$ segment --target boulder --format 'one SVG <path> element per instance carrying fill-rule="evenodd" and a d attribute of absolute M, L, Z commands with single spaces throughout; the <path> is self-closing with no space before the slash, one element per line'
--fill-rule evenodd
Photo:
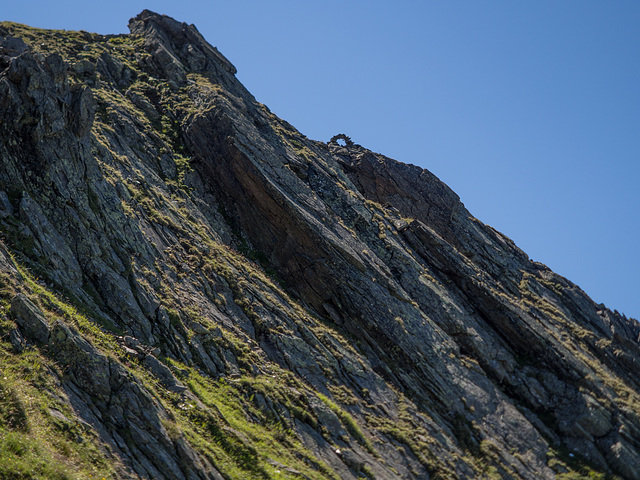
<path fill-rule="evenodd" d="M 20 293 L 14 297 L 11 303 L 11 314 L 20 328 L 25 337 L 39 344 L 46 344 L 49 340 L 51 334 L 51 330 L 47 321 L 43 313 L 32 301 L 27 298 L 24 294 Z"/>

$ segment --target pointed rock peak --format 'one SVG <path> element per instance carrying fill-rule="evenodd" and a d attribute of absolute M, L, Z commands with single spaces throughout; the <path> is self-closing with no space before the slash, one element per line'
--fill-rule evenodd
<path fill-rule="evenodd" d="M 169 33 L 179 34 L 185 27 L 188 28 L 187 24 L 179 22 L 166 15 L 159 14 L 150 10 L 146 9 L 135 17 L 129 20 L 129 27 L 132 33 L 144 35 L 160 30 Z"/>
<path fill-rule="evenodd" d="M 179 22 L 169 16 L 159 14 L 146 9 L 130 20 L 128 25 L 131 33 L 145 37 L 148 50 L 160 54 L 165 64 L 169 61 L 179 60 L 186 69 L 197 72 L 211 71 L 221 66 L 226 72 L 236 75 L 237 71 L 233 64 L 227 59 L 214 47 L 207 42 L 194 25 L 189 25 L 183 22 Z"/>

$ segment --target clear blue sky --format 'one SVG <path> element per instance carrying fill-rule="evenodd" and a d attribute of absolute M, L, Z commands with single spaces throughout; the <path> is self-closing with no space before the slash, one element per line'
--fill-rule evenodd
<path fill-rule="evenodd" d="M 4 3 L 0 13 L 4 19 L 47 28 L 82 29 L 103 33 L 125 33 L 128 19 L 147 8 L 196 25 L 203 35 L 237 66 L 238 77 L 257 98 L 312 139 L 327 140 L 336 133 L 346 133 L 363 146 L 408 163 L 414 163 L 432 171 L 456 191 L 472 214 L 511 237 L 533 259 L 542 262 L 582 287 L 593 299 L 634 318 L 640 318 L 640 188 L 640 0 L 434 1 L 257 1 L 196 2 L 119 0 L 109 2 L 21 0 Z"/>

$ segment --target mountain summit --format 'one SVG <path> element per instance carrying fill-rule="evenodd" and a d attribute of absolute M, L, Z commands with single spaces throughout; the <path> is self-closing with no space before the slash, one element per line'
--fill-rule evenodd
<path fill-rule="evenodd" d="M 146 10 L 129 22 L 129 36 L 43 30 L 8 22 L 0 25 L 0 378 L 0 478 L 211 479 L 468 479 L 640 478 L 640 324 L 594 302 L 574 284 L 528 258 L 510 239 L 471 216 L 455 193 L 428 171 L 373 153 L 341 133 L 326 143 L 308 139 L 256 101 L 235 77 L 236 68 L 192 26 Z"/>

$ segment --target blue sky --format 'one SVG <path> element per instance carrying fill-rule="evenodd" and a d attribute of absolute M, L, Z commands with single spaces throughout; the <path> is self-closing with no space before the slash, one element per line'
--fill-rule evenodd
<path fill-rule="evenodd" d="M 611 2 L 586 0 L 486 1 L 328 1 L 322 2 L 237 0 L 224 2 L 127 1 L 97 2 L 76 1 L 38 2 L 25 0 L 2 5 L 1 18 L 46 28 L 81 29 L 103 33 L 126 33 L 128 19 L 147 8 L 196 25 L 202 34 L 238 67 L 238 78 L 261 101 L 312 139 L 327 140 L 336 133 L 347 133 L 357 143 L 398 160 L 426 167 L 456 191 L 472 214 L 510 237 L 531 256 L 582 287 L 593 299 L 634 318 L 640 318 L 639 242 L 640 226 L 640 1 L 618 0 Z"/>

